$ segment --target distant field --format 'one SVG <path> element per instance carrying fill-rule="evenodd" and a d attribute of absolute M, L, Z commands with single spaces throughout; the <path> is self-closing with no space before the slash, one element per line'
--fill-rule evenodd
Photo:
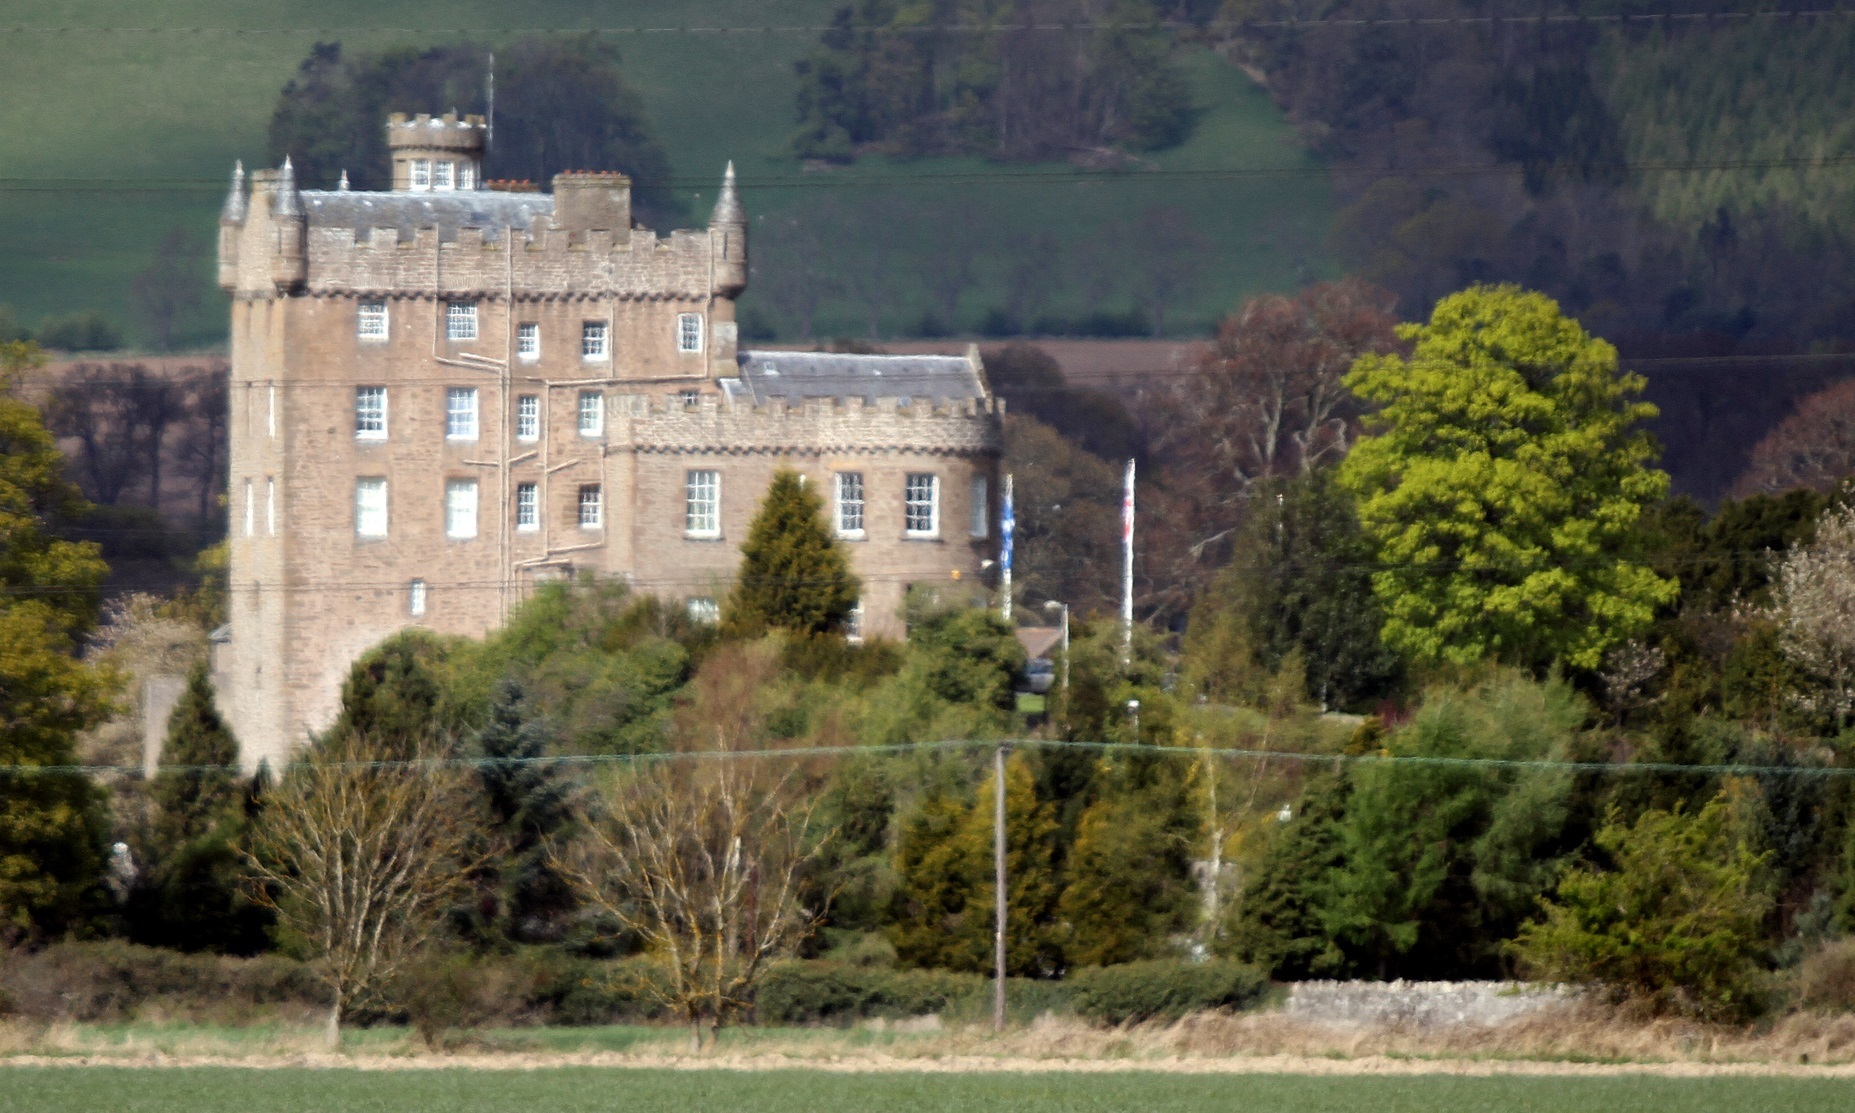
<path fill-rule="evenodd" d="M 1227 1110 L 1257 1113 L 1588 1113 L 1595 1110 L 1645 1113 L 1828 1113 L 1849 1108 L 1850 1084 L 1847 1080 L 1461 1077 L 1436 1075 L 1399 1077 L 1187 1076 L 1161 1074 L 842 1074 L 800 1070 L 756 1072 L 571 1068 L 491 1072 L 460 1070 L 373 1071 L 210 1068 L 0 1068 L 0 1112 L 76 1113 L 100 1110 L 169 1113 L 503 1113 L 529 1109 L 560 1113 L 674 1109 L 680 1113 L 799 1113 L 812 1110 L 969 1111 L 976 1113 L 1180 1113 Z"/>
<path fill-rule="evenodd" d="M 47 312 L 94 306 L 129 325 L 128 285 L 170 228 L 185 228 L 201 253 L 202 305 L 187 328 L 189 343 L 215 343 L 223 331 L 223 303 L 207 286 L 213 223 L 232 159 L 260 162 L 274 99 L 313 42 L 336 39 L 352 52 L 401 43 L 492 42 L 531 29 L 816 26 L 837 6 L 837 0 L 629 0 L 623 6 L 586 0 L 464 0 L 437 6 L 406 0 L 321 0 L 313 5 L 245 0 L 10 0 L 0 32 L 0 298 L 29 323 Z M 977 160 L 871 161 L 851 169 L 810 175 L 783 154 L 792 125 L 793 61 L 811 49 L 816 34 L 805 30 L 737 32 L 647 30 L 612 35 L 663 139 L 691 213 L 704 213 L 723 163 L 736 161 L 757 224 L 797 218 L 820 228 L 826 270 L 856 244 L 831 241 L 828 196 L 847 206 L 882 197 L 901 210 L 898 305 L 883 320 L 884 334 L 907 335 L 926 303 L 908 247 L 936 240 L 947 208 L 995 231 L 1050 232 L 1066 245 L 1081 245 L 1122 227 L 1149 204 L 1177 205 L 1208 240 L 1207 265 L 1190 293 L 1180 297 L 1172 332 L 1198 329 L 1248 291 L 1287 287 L 1327 272 L 1323 246 L 1331 205 L 1325 183 L 1267 97 L 1234 68 L 1202 51 L 1189 64 L 1204 118 L 1190 143 L 1155 157 L 1147 168 L 1210 175 L 1184 178 L 1136 171 L 1074 178 L 1063 165 L 1003 168 Z M 988 259 L 955 323 L 968 327 L 1003 297 L 1003 275 Z M 817 317 L 819 335 L 867 332 L 864 316 L 836 292 Z M 791 328 L 763 291 L 773 274 L 747 296 L 764 321 Z M 1075 314 L 1079 293 L 1061 291 L 1051 311 Z M 922 216 L 922 206 L 942 206 L 940 218 Z"/>

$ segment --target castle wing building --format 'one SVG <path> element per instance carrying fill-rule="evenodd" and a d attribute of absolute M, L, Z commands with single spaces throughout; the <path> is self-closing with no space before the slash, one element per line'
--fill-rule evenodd
<path fill-rule="evenodd" d="M 349 665 L 371 646 L 407 626 L 475 637 L 501 624 L 539 580 L 575 575 L 617 578 L 713 619 L 739 562 L 738 547 L 775 470 L 792 467 L 818 487 L 863 584 L 860 633 L 901 636 L 900 603 L 908 585 L 977 577 L 995 554 L 994 505 L 1002 407 L 991 395 L 978 357 L 866 356 L 739 349 L 734 308 L 748 281 L 748 223 L 730 166 L 707 228 L 658 234 L 633 222 L 626 176 L 602 172 L 558 174 L 549 191 L 483 180 L 484 122 L 478 117 L 394 116 L 388 124 L 392 191 L 302 190 L 290 166 L 235 175 L 219 227 L 219 282 L 231 294 L 230 623 L 216 653 L 217 684 L 247 765 L 278 764 L 333 720 Z"/>

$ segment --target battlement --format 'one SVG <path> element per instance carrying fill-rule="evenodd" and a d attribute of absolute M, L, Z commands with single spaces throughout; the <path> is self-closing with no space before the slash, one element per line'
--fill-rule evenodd
<path fill-rule="evenodd" d="M 610 443 L 618 450 L 645 453 L 701 453 L 801 455 L 902 452 L 956 455 L 992 455 L 1000 451 L 1004 402 L 993 398 L 933 399 L 891 396 L 752 400 L 733 393 L 702 392 L 688 402 L 681 391 L 618 394 L 609 401 Z"/>
<path fill-rule="evenodd" d="M 392 113 L 386 126 L 389 150 L 414 149 L 480 155 L 485 148 L 487 129 L 485 117 L 470 114 L 460 119 L 454 112 L 438 117 L 423 113 L 410 117 L 404 113 Z"/>

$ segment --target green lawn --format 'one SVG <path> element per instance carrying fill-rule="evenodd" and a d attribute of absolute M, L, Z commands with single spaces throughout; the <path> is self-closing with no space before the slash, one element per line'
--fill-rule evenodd
<path fill-rule="evenodd" d="M 311 5 L 252 0 L 8 0 L 0 36 L 0 294 L 29 324 L 47 312 L 93 306 L 130 325 L 128 285 L 170 228 L 183 227 L 201 251 L 201 287 L 206 288 L 214 219 L 232 159 L 260 163 L 276 94 L 314 42 L 335 39 L 354 52 L 403 43 L 489 42 L 535 28 L 817 25 L 840 0 L 528 0 L 518 6 L 492 0 L 321 0 Z M 1178 205 L 1207 239 L 1207 264 L 1192 293 L 1179 298 L 1178 325 L 1200 327 L 1247 291 L 1288 287 L 1326 272 L 1324 237 L 1332 203 L 1325 183 L 1266 96 L 1231 66 L 1202 50 L 1188 61 L 1203 116 L 1192 141 L 1151 161 L 1158 170 L 1213 172 L 1289 169 L 1289 176 L 1181 178 L 1132 172 L 1050 180 L 999 171 L 1066 171 L 1065 166 L 1001 167 L 978 160 L 868 161 L 852 169 L 809 175 L 783 153 L 793 125 L 794 61 L 813 47 L 813 32 L 772 30 L 753 33 L 655 32 L 614 34 L 694 214 L 704 213 L 723 164 L 735 160 L 757 225 L 796 216 L 828 230 L 836 209 L 882 198 L 899 210 L 897 307 L 885 317 L 884 332 L 906 335 L 925 303 L 909 255 L 943 236 L 950 211 L 981 226 L 979 286 L 959 309 L 967 328 L 1004 295 L 999 235 L 1048 231 L 1068 246 L 1086 244 L 1125 227 L 1148 205 Z M 817 324 L 822 334 L 864 331 L 861 313 L 839 292 L 826 300 Z M 224 302 L 210 292 L 189 324 L 190 340 L 211 344 L 223 334 Z M 856 243 L 826 242 L 821 262 L 828 273 Z M 747 295 L 763 318 L 786 323 L 763 291 Z M 1054 311 L 1075 313 L 1078 291 L 1059 293 Z"/>
<path fill-rule="evenodd" d="M 559 1113 L 673 1109 L 685 1113 L 881 1110 L 885 1113 L 970 1110 L 976 1113 L 1081 1113 L 1240 1110 L 1244 1113 L 1443 1113 L 1614 1111 L 1637 1113 L 1812 1113 L 1849 1108 L 1850 1082 L 1771 1079 L 1674 1080 L 1646 1078 L 1562 1079 L 1425 1076 L 1397 1078 L 1319 1078 L 1280 1076 L 1189 1077 L 1164 1074 L 850 1075 L 798 1070 L 755 1073 L 560 1068 L 521 1072 L 428 1071 L 384 1072 L 237 1069 L 13 1068 L 0 1073 L 0 1112 L 60 1113 L 99 1110 L 169 1113 L 508 1113 L 528 1109 Z"/>

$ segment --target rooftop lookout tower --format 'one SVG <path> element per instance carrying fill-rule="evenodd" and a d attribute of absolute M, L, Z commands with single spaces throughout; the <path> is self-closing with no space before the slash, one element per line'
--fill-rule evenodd
<path fill-rule="evenodd" d="M 410 117 L 400 112 L 388 117 L 387 136 L 392 172 L 392 190 L 402 192 L 445 192 L 477 190 L 483 186 L 481 167 L 488 131 L 483 116 L 471 115 L 460 118 L 453 112 L 437 118 L 424 113 Z"/>

